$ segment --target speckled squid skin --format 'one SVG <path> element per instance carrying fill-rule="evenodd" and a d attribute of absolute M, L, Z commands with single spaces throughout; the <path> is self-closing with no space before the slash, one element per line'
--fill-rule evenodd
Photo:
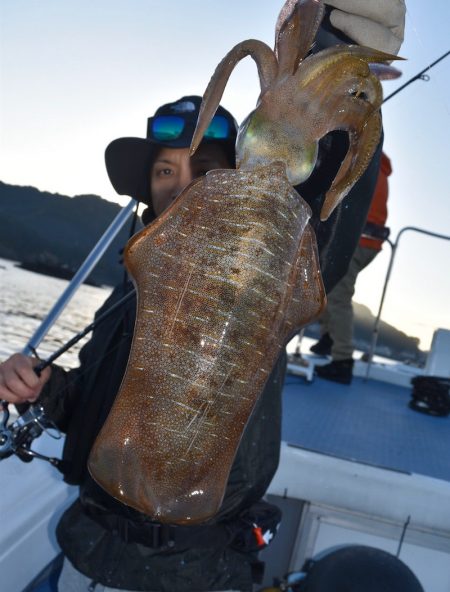
<path fill-rule="evenodd" d="M 89 468 L 98 483 L 117 499 L 163 522 L 176 523 L 199 523 L 214 515 L 220 506 L 231 466 L 244 428 L 282 347 L 291 335 L 320 312 L 325 301 L 313 234 L 308 224 L 310 208 L 287 181 L 284 164 L 278 163 L 250 171 L 213 171 L 193 183 L 160 218 L 133 238 L 127 246 L 125 258 L 127 267 L 137 286 L 138 298 L 137 321 L 128 366 L 119 394 L 91 453 Z"/>
<path fill-rule="evenodd" d="M 138 291 L 137 321 L 127 370 L 114 406 L 92 450 L 88 466 L 94 478 L 114 497 L 159 521 L 176 524 L 199 523 L 214 515 L 221 504 L 230 469 L 243 431 L 277 357 L 291 336 L 320 313 L 325 303 L 314 234 L 309 224 L 310 208 L 292 187 L 307 178 L 315 166 L 318 141 L 332 129 L 347 130 L 350 149 L 326 195 L 320 218 L 326 219 L 363 173 L 379 141 L 381 92 L 379 81 L 371 72 L 368 63 L 394 60 L 395 56 L 356 46 L 334 48 L 306 57 L 324 12 L 321 0 L 287 0 L 278 18 L 274 51 L 258 40 L 247 40 L 233 48 L 218 66 L 205 93 L 190 153 L 194 152 L 216 110 L 232 70 L 239 61 L 249 54 L 258 64 L 261 92 L 256 107 L 240 127 L 236 148 L 238 171 L 213 171 L 189 186 L 163 215 L 129 242 L 124 258 Z"/>

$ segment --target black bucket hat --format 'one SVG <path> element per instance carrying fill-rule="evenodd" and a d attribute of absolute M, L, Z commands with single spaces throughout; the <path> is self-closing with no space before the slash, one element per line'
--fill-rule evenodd
<path fill-rule="evenodd" d="M 174 102 L 166 104 L 157 109 L 153 117 L 148 118 L 146 138 L 140 138 L 128 137 L 116 139 L 107 146 L 105 153 L 105 159 L 108 176 L 116 192 L 121 195 L 127 195 L 145 203 L 151 207 L 151 201 L 149 171 L 159 149 L 163 147 L 176 148 L 185 148 L 190 146 L 191 140 L 197 120 L 202 99 L 200 96 L 185 96 Z M 227 110 L 219 106 L 209 129 L 210 133 L 206 132 L 202 144 L 215 143 L 222 145 L 227 154 L 231 166 L 235 166 L 235 145 L 238 127 L 235 119 Z"/>

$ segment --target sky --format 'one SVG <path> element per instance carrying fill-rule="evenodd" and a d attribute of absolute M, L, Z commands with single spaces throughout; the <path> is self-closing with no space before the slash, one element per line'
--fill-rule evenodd
<path fill-rule="evenodd" d="M 267 0 L 93 0 L 0 0 L 0 181 L 13 184 L 34 186 L 41 190 L 67 195 L 94 194 L 126 204 L 126 198 L 118 198 L 109 182 L 104 165 L 104 149 L 111 140 L 124 136 L 145 137 L 147 117 L 160 105 L 186 94 L 202 94 L 218 62 L 236 43 L 252 37 L 273 46 L 274 28 L 283 1 Z M 445 235 L 450 235 L 450 133 L 450 56 L 429 71 L 430 81 L 416 81 L 383 105 L 385 140 L 384 148 L 392 161 L 388 222 L 393 242 L 403 227 L 412 226 Z M 435 327 L 450 328 L 450 242 L 406 231 L 398 244 L 381 318 L 420 340 L 420 348 L 428 349 Z M 399 54 L 408 60 L 399 64 L 403 74 L 399 80 L 383 82 L 385 97 L 450 49 L 450 3 L 446 0 L 429 3 L 422 0 L 407 0 L 405 40 Z M 260 89 L 255 64 L 249 57 L 238 66 L 231 77 L 222 102 L 240 122 L 254 107 Z M 359 277 L 354 298 L 377 314 L 391 251 L 387 243 L 379 256 Z"/>

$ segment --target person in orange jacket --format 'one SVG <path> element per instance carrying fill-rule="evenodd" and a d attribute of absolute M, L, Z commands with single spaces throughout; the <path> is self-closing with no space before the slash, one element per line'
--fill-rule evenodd
<path fill-rule="evenodd" d="M 319 355 L 331 355 L 332 361 L 328 364 L 316 367 L 316 374 L 325 379 L 345 384 L 351 384 L 353 373 L 353 312 L 352 299 L 358 274 L 371 263 L 381 250 L 383 241 L 389 236 L 389 230 L 385 225 L 387 218 L 388 178 L 392 173 L 391 161 L 383 151 L 381 157 L 380 168 L 376 186 L 363 232 L 345 275 L 328 295 L 327 307 L 321 318 L 321 336 L 319 341 L 311 347 L 311 351 Z"/>

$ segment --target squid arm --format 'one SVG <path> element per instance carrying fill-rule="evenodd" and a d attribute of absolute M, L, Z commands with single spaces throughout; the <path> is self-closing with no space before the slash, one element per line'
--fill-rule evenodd
<path fill-rule="evenodd" d="M 367 47 L 355 45 L 338 45 L 323 50 L 318 53 L 307 57 L 302 64 L 301 80 L 303 85 L 320 81 L 321 76 L 331 69 L 347 62 L 347 70 L 350 71 L 348 59 L 356 59 L 365 63 L 376 70 L 387 61 L 399 60 L 403 60 L 403 58 L 374 49 Z M 395 69 L 389 66 L 393 71 Z"/>
<path fill-rule="evenodd" d="M 378 111 L 382 101 L 382 91 L 377 78 L 371 71 L 369 64 L 393 59 L 397 57 L 379 51 L 357 46 L 343 47 L 336 46 L 305 60 L 301 86 L 308 97 L 316 97 L 315 115 L 310 124 L 317 137 L 321 137 L 334 130 L 344 130 L 348 132 L 350 143 L 348 151 L 330 188 L 326 194 L 320 217 L 322 221 L 326 220 L 335 208 L 348 193 L 367 167 L 378 144 L 381 133 L 381 120 Z M 333 90 L 332 98 L 326 95 L 328 88 Z M 324 119 L 322 114 L 326 110 L 328 117 Z M 323 101 L 316 98 L 323 96 Z"/>
<path fill-rule="evenodd" d="M 324 7 L 321 3 L 316 0 L 308 2 L 293 0 L 288 0 L 281 10 L 276 24 L 275 43 L 275 51 L 279 64 L 279 76 L 281 77 L 286 74 L 293 75 L 297 70 L 301 60 L 305 57 L 311 46 L 323 17 Z"/>
<path fill-rule="evenodd" d="M 274 52 L 264 43 L 258 40 L 246 40 L 236 45 L 222 60 L 217 67 L 212 77 L 204 94 L 202 103 L 195 131 L 191 143 L 190 154 L 193 155 L 198 147 L 208 126 L 212 119 L 216 111 L 222 97 L 225 87 L 232 72 L 235 67 L 241 60 L 250 55 L 257 65 L 262 95 L 272 84 L 278 73 L 278 65 Z"/>
<path fill-rule="evenodd" d="M 367 168 L 378 144 L 381 132 L 381 118 L 378 112 L 374 112 L 367 121 L 361 133 L 354 130 L 349 131 L 350 145 L 348 151 L 330 188 L 326 193 L 320 216 L 321 221 L 325 221 L 330 215 L 335 208 L 344 198 L 349 192 Z"/>

